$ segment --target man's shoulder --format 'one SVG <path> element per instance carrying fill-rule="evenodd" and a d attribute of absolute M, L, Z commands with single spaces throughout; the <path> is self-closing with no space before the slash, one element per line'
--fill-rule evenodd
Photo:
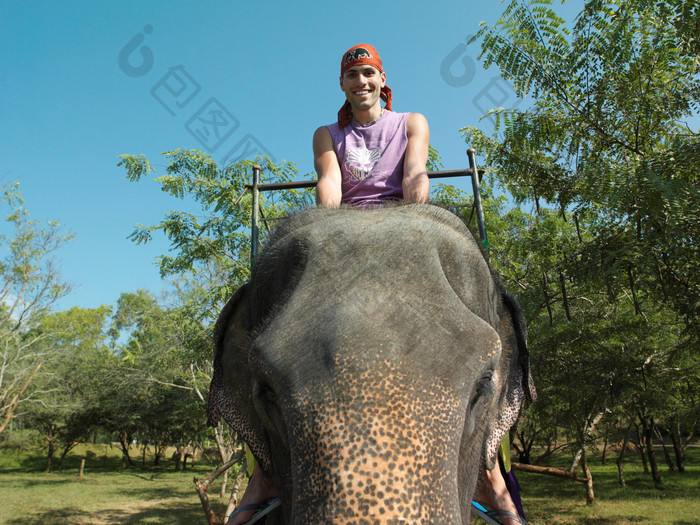
<path fill-rule="evenodd" d="M 314 148 L 320 147 L 325 144 L 329 144 L 333 142 L 333 135 L 329 127 L 324 125 L 317 128 L 313 136 L 313 140 Z"/>
<path fill-rule="evenodd" d="M 414 133 L 421 134 L 428 133 L 429 128 L 427 120 L 423 114 L 417 113 L 410 113 L 406 121 L 406 127 L 407 135 L 413 135 Z"/>
<path fill-rule="evenodd" d="M 331 132 L 331 128 L 333 127 L 333 124 L 329 124 L 327 125 L 322 125 L 317 128 L 314 133 L 317 134 L 321 133 L 324 134 Z M 334 126 L 338 127 L 337 122 Z"/>
<path fill-rule="evenodd" d="M 390 116 L 389 121 L 397 124 L 398 125 L 402 124 L 406 126 L 406 128 L 412 128 L 417 126 L 422 127 L 423 125 L 427 125 L 427 121 L 425 117 L 419 113 L 407 112 L 397 112 L 391 111 L 386 113 Z"/>
<path fill-rule="evenodd" d="M 427 122 L 426 118 L 423 114 L 419 113 L 412 112 L 406 114 L 407 116 L 407 120 L 412 121 L 423 121 Z"/>

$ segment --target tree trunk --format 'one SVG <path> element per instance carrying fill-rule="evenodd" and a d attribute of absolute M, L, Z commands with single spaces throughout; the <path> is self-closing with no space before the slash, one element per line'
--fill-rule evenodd
<path fill-rule="evenodd" d="M 567 321 L 571 322 L 571 317 L 569 308 L 568 299 L 565 282 L 565 279 L 562 270 L 559 271 L 561 289 L 562 291 L 562 301 Z"/>
<path fill-rule="evenodd" d="M 677 417 L 672 425 L 670 433 L 677 465 L 679 473 L 685 473 L 684 464 L 684 453 L 683 449 L 681 445 L 680 434 L 680 425 L 679 420 Z"/>
<path fill-rule="evenodd" d="M 577 450 L 572 460 L 572 462 L 568 469 L 568 472 L 573 473 L 577 470 L 578 467 L 583 456 L 584 448 L 582 447 Z"/>
<path fill-rule="evenodd" d="M 235 478 L 226 510 L 224 514 L 224 521 L 225 523 L 231 514 L 238 505 L 238 497 L 245 475 L 247 468 L 247 461 L 244 455 L 244 457 L 242 465 Z M 226 475 L 228 471 L 223 474 Z"/>
<path fill-rule="evenodd" d="M 581 463 L 586 480 L 586 499 L 587 505 L 592 505 L 595 501 L 595 497 L 593 485 L 593 481 L 592 474 L 588 466 L 585 452 L 585 448 L 582 455 Z"/>
<path fill-rule="evenodd" d="M 122 451 L 122 467 L 125 468 L 129 466 L 133 465 L 132 459 L 130 457 L 129 450 L 130 446 L 131 436 L 125 431 L 121 431 L 119 434 L 120 440 L 120 444 Z"/>
<path fill-rule="evenodd" d="M 542 274 L 543 280 L 543 291 L 545 302 L 549 317 L 549 323 L 551 327 L 553 324 L 553 319 L 549 296 L 547 288 L 548 284 L 546 273 L 543 270 Z"/>
<path fill-rule="evenodd" d="M 574 473 L 572 474 L 567 470 L 563 470 L 552 467 L 545 467 L 534 465 L 529 465 L 512 462 L 511 464 L 512 468 L 526 472 L 549 475 L 583 483 L 587 482 L 587 478 L 581 478 Z"/>
<path fill-rule="evenodd" d="M 659 470 L 653 446 L 654 442 L 653 436 L 654 432 L 654 426 L 653 416 L 650 416 L 648 422 L 641 412 L 639 416 L 643 429 L 644 433 L 646 450 L 649 462 L 649 466 L 651 470 L 651 474 L 656 488 L 659 489 L 663 488 Z"/>
<path fill-rule="evenodd" d="M 583 244 L 583 241 L 580 229 L 578 218 L 576 213 L 573 214 L 573 218 L 576 228 L 577 235 L 579 243 L 579 244 Z"/>
<path fill-rule="evenodd" d="M 46 472 L 51 474 L 53 467 L 53 457 L 55 453 L 57 434 L 58 429 L 56 425 L 52 423 L 45 425 L 44 429 L 45 433 L 44 437 L 46 441 L 47 445 L 47 455 Z"/>
<path fill-rule="evenodd" d="M 211 507 L 207 492 L 210 485 L 215 479 L 243 457 L 245 451 L 242 451 L 229 461 L 217 469 L 205 479 L 201 481 L 195 478 L 193 480 L 205 513 L 206 518 L 209 525 L 221 525 L 225 523 L 221 516 L 215 513 Z"/>
<path fill-rule="evenodd" d="M 627 447 L 630 432 L 633 424 L 633 420 L 631 420 L 627 428 L 623 442 L 621 451 L 617 460 L 618 473 L 618 477 L 620 486 L 625 487 L 626 485 L 624 474 L 623 460 Z"/>
<path fill-rule="evenodd" d="M 181 447 L 178 446 L 173 454 L 172 458 L 175 464 L 175 471 L 179 471 L 182 459 L 182 452 Z"/>
<path fill-rule="evenodd" d="M 21 388 L 12 398 L 6 406 L 2 415 L 2 420 L 0 423 L 0 435 L 4 431 L 7 426 L 12 420 L 14 411 L 22 399 L 22 396 L 38 373 L 44 362 L 40 362 L 31 373 Z"/>
<path fill-rule="evenodd" d="M 160 460 L 163 456 L 165 452 L 166 447 L 159 442 L 154 440 L 153 444 L 154 448 L 154 465 L 157 466 L 160 464 Z"/>
<path fill-rule="evenodd" d="M 58 468 L 59 472 L 62 472 L 63 464 L 65 458 L 70 450 L 72 450 L 79 443 L 75 442 L 69 442 L 65 444 L 60 457 L 59 459 Z"/>
<path fill-rule="evenodd" d="M 143 445 L 142 456 L 142 460 L 141 469 L 144 470 L 145 470 L 145 459 L 146 453 L 148 446 L 148 441 L 146 441 Z"/>
<path fill-rule="evenodd" d="M 656 266 L 658 281 L 660 285 L 662 292 L 664 300 L 664 301 L 668 301 L 668 295 L 665 284 L 664 285 L 664 280 L 662 271 L 658 261 L 657 261 L 655 265 Z"/>
<path fill-rule="evenodd" d="M 553 451 L 551 442 L 548 442 L 545 450 L 540 457 L 540 459 L 544 459 L 548 457 L 552 454 Z"/>
<path fill-rule="evenodd" d="M 52 464 L 53 458 L 55 451 L 55 438 L 52 434 L 51 436 L 47 438 L 47 461 L 46 472 L 51 474 L 52 470 Z"/>
<path fill-rule="evenodd" d="M 226 497 L 226 491 L 228 480 L 228 470 L 223 473 L 222 483 L 221 484 L 219 497 L 222 498 Z"/>
<path fill-rule="evenodd" d="M 527 439 L 522 431 L 518 431 L 516 434 L 517 439 L 520 443 L 519 447 L 514 439 L 513 441 L 513 445 L 516 451 L 520 463 L 529 464 L 531 463 L 531 452 L 534 440 L 530 439 Z"/>
<path fill-rule="evenodd" d="M 649 436 L 647 440 L 647 447 L 648 451 L 649 463 L 655 487 L 658 489 L 663 489 L 660 473 L 656 459 L 655 453 L 653 449 L 653 436 Z"/>
<path fill-rule="evenodd" d="M 629 282 L 635 310 L 635 315 L 641 315 L 641 309 L 640 309 L 635 290 L 635 284 L 633 271 L 631 266 L 628 266 L 628 272 Z"/>
<path fill-rule="evenodd" d="M 227 463 L 232 455 L 232 452 L 225 442 L 224 436 L 220 426 L 214 428 L 215 441 L 217 445 L 217 448 L 222 464 Z M 220 491 L 220 496 L 222 499 L 226 497 L 227 491 L 228 471 L 224 471 L 224 475 Z"/>
<path fill-rule="evenodd" d="M 602 453 L 601 462 L 601 463 L 604 467 L 607 463 L 607 451 L 609 438 L 608 434 L 606 434 L 604 440 L 604 445 Z"/>
<path fill-rule="evenodd" d="M 611 280 L 609 278 L 605 280 L 605 282 L 608 296 L 608 300 L 609 304 L 613 304 L 617 301 L 616 300 L 615 294 L 613 289 Z"/>
<path fill-rule="evenodd" d="M 674 465 L 658 427 L 655 427 L 655 434 L 661 443 L 664 456 L 666 462 L 670 472 L 674 472 L 676 470 Z"/>
<path fill-rule="evenodd" d="M 581 432 L 581 444 L 585 443 L 590 435 L 592 434 L 595 428 L 605 414 L 606 408 L 604 403 L 603 405 L 603 409 L 591 418 L 592 414 L 589 414 L 586 422 Z M 569 472 L 571 473 L 575 472 L 585 452 L 583 444 L 576 453 L 569 468 Z"/>
<path fill-rule="evenodd" d="M 637 439 L 636 445 L 639 451 L 643 466 L 643 472 L 647 475 L 649 472 L 648 464 L 645 445 L 645 440 L 642 434 L 640 434 L 638 426 L 635 425 L 635 428 Z"/>

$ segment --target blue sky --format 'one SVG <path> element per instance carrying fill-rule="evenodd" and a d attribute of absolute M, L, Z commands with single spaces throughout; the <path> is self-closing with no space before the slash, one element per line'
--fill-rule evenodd
<path fill-rule="evenodd" d="M 154 182 L 128 183 L 123 168 L 116 167 L 120 153 L 145 154 L 158 169 L 166 162 L 160 153 L 181 147 L 206 151 L 218 162 L 265 150 L 274 157 L 295 162 L 302 173 L 312 172 L 311 136 L 318 126 L 332 122 L 344 99 L 338 83 L 340 57 L 349 46 L 364 42 L 374 45 L 381 55 L 394 98 L 394 110 L 424 113 L 431 126 L 431 143 L 440 150 L 446 170 L 466 167 L 465 145 L 457 130 L 468 124 L 490 129 L 490 122 L 478 119 L 489 107 L 519 103 L 495 70 L 484 71 L 476 60 L 477 46 L 462 47 L 483 19 L 494 23 L 504 6 L 499 1 L 376 1 L 371 3 L 252 1 L 12 1 L 0 1 L 0 42 L 3 70 L 0 80 L 0 184 L 19 181 L 26 205 L 36 220 L 57 220 L 76 238 L 57 253 L 64 276 L 76 288 L 58 307 L 113 305 L 121 293 L 146 288 L 158 293 L 162 286 L 153 258 L 169 249 L 163 239 L 139 247 L 126 238 L 137 223 L 156 224 L 169 209 L 182 209 L 182 203 L 165 196 Z M 215 109 L 227 120 L 214 128 L 201 119 Z M 570 20 L 583 2 L 578 0 L 565 6 Z M 3 222 L 0 232 L 9 233 Z"/>

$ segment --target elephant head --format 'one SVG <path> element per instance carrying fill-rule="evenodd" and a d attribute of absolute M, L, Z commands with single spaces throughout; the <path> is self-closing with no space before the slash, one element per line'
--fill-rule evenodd
<path fill-rule="evenodd" d="M 244 438 L 266 474 L 276 476 L 284 510 L 267 519 L 277 524 L 364 523 L 469 524 L 469 504 L 481 464 L 494 465 L 498 443 L 516 419 L 524 396 L 534 397 L 523 321 L 518 305 L 494 276 L 469 231 L 455 215 L 429 205 L 405 205 L 365 210 L 316 208 L 294 215 L 275 231 L 261 253 L 250 281 L 236 292 L 221 314 L 215 330 L 215 358 L 209 405 L 210 423 L 216 424 L 221 416 Z"/>

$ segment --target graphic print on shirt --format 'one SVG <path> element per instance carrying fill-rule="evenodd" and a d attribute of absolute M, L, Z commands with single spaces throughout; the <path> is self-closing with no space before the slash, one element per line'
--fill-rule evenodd
<path fill-rule="evenodd" d="M 346 169 L 356 180 L 361 181 L 368 177 L 371 174 L 374 167 L 381 158 L 381 147 L 370 150 L 365 148 L 353 149 L 348 149 L 345 165 Z"/>

